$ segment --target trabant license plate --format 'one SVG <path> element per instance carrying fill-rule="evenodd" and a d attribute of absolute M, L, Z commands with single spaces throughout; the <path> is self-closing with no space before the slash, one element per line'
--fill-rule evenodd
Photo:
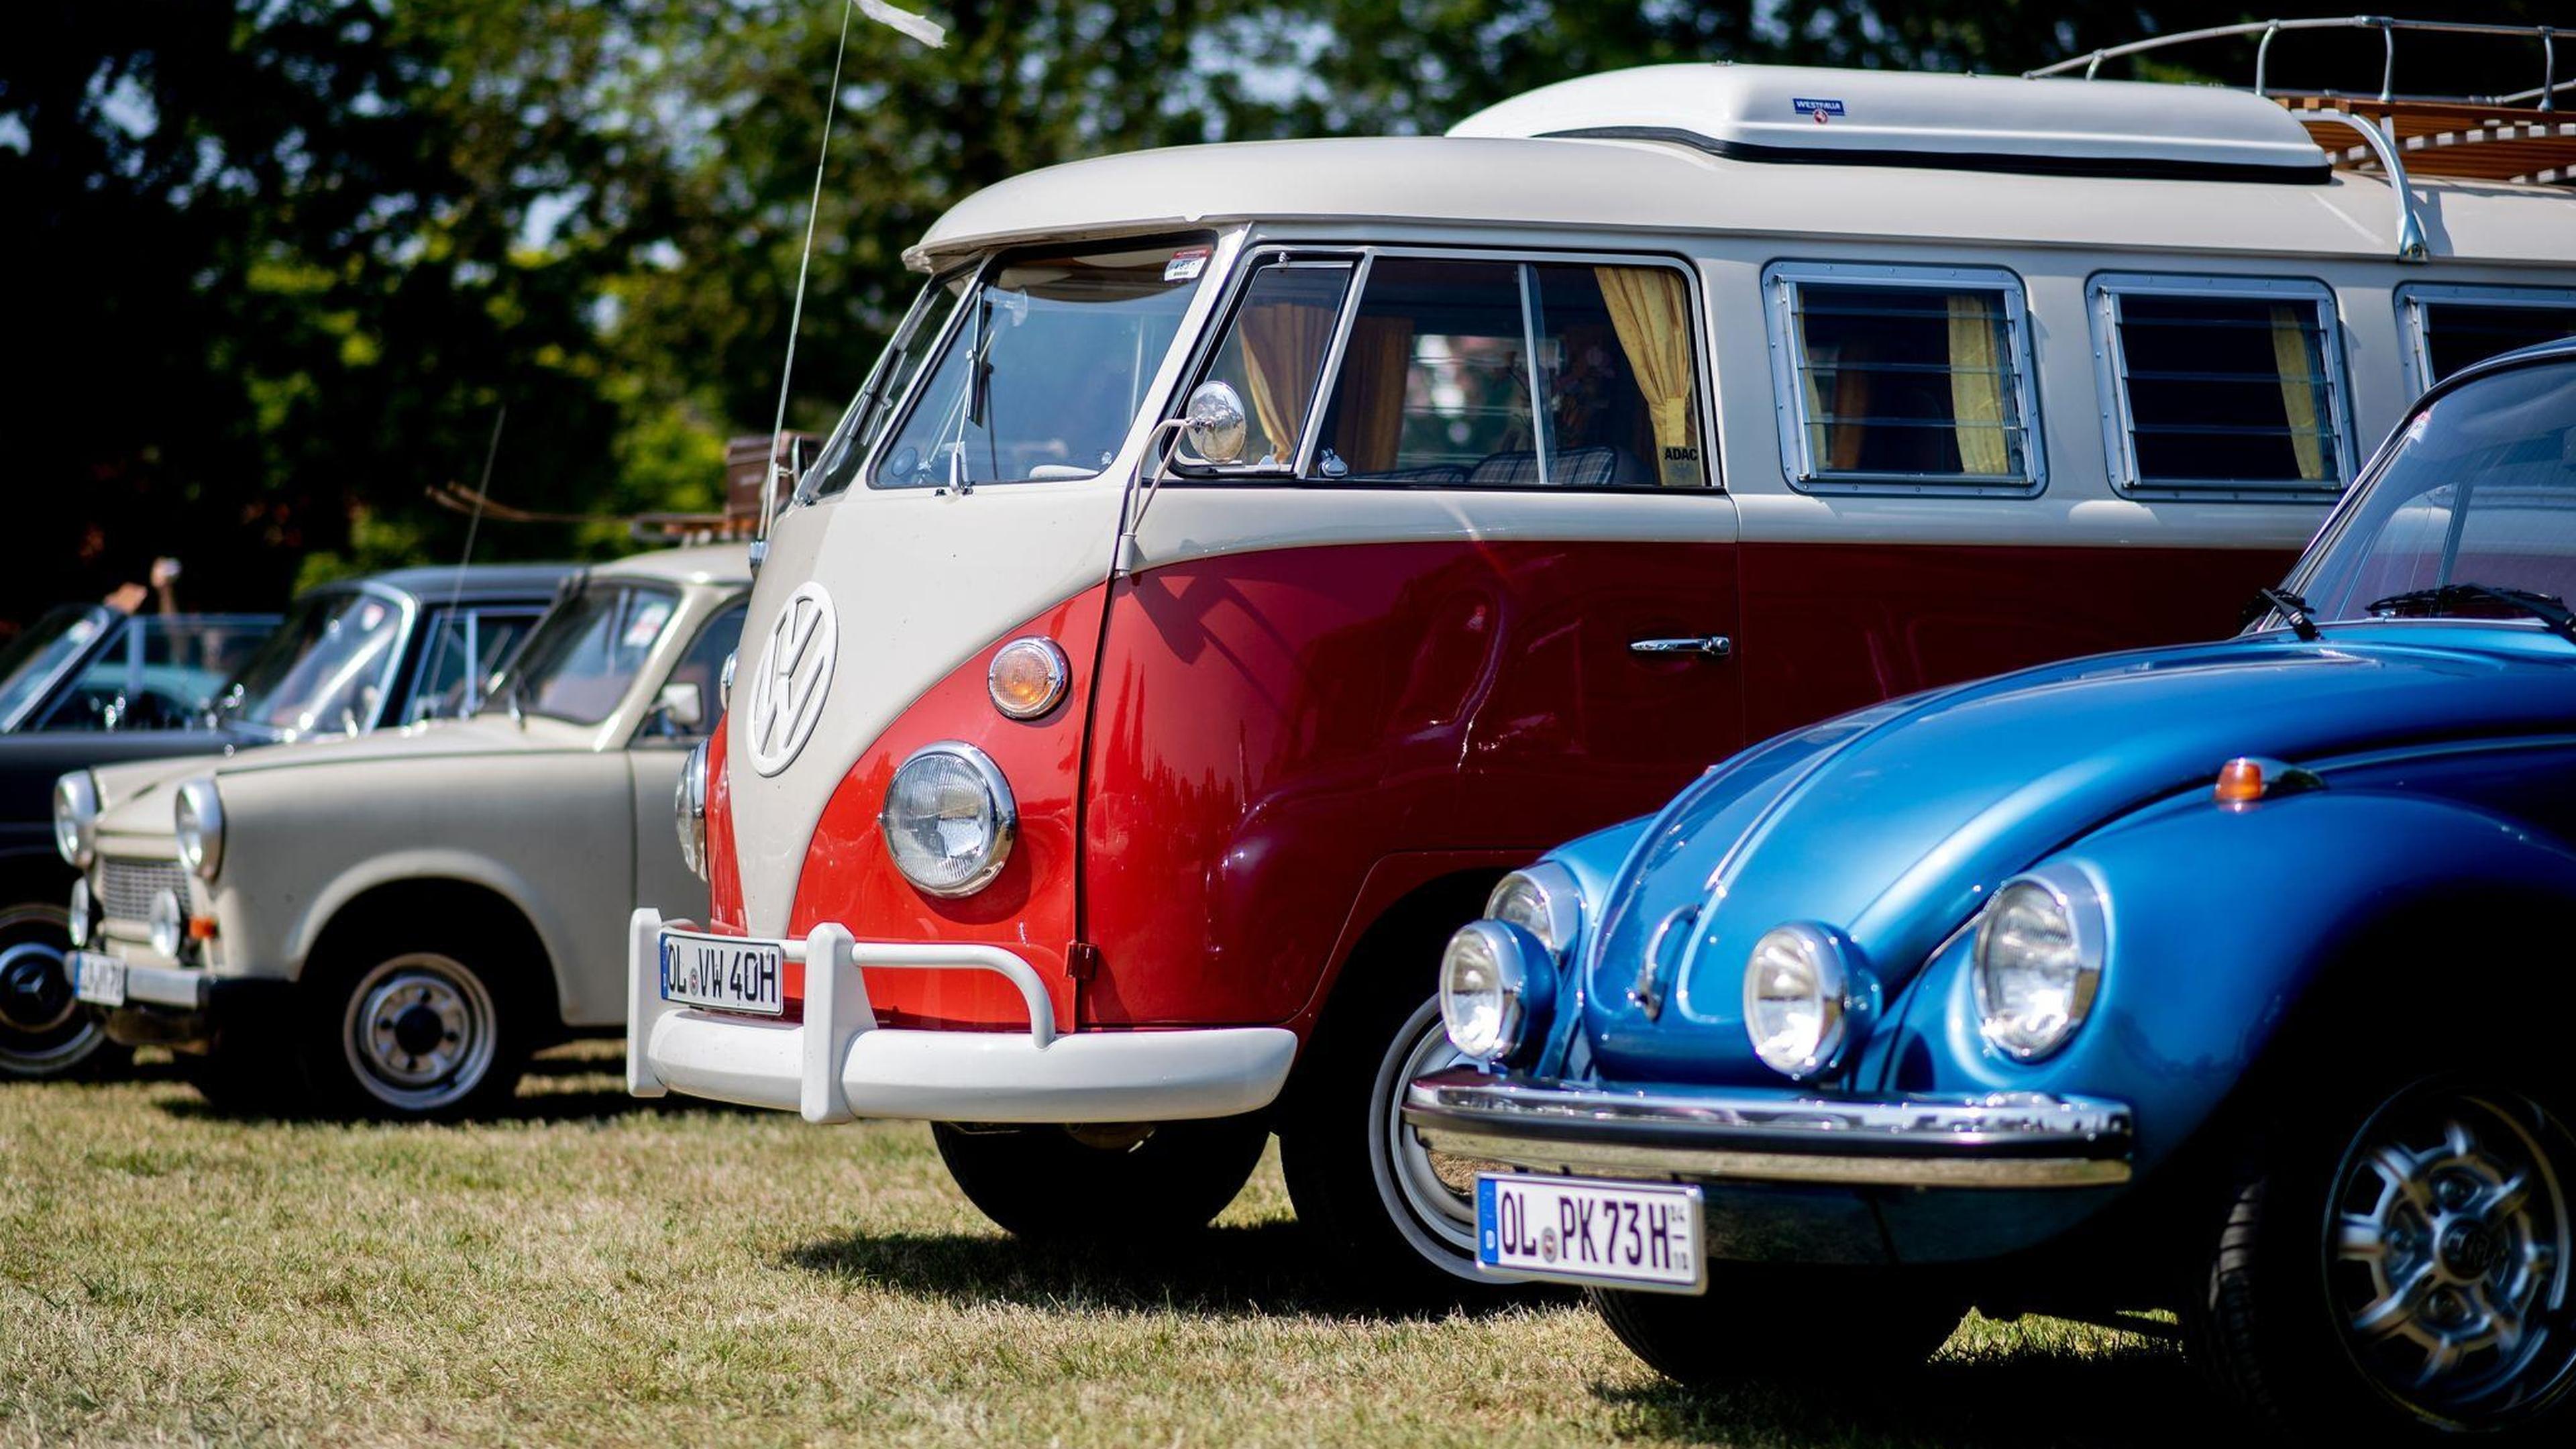
<path fill-rule="evenodd" d="M 667 931 L 659 935 L 660 991 L 664 1000 L 725 1011 L 774 1016 L 783 1015 L 783 944 L 736 937 Z"/>
<path fill-rule="evenodd" d="M 1706 1291 L 1701 1190 L 1695 1186 L 1647 1184 L 1511 1174 L 1481 1174 L 1477 1180 L 1478 1256 L 1482 1265 L 1511 1274 L 1608 1286 L 1692 1293 Z"/>
<path fill-rule="evenodd" d="M 126 1003 L 126 965 L 120 958 L 96 952 L 74 951 L 66 956 L 66 965 L 71 975 L 74 994 L 79 1001 L 110 1008 L 121 1007 Z"/>

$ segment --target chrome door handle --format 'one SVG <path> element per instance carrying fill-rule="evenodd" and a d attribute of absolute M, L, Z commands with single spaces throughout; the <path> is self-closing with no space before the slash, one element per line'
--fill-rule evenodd
<path fill-rule="evenodd" d="M 1653 656 L 1687 655 L 1713 659 L 1730 657 L 1732 650 L 1731 640 L 1725 636 L 1707 636 L 1691 638 L 1653 638 L 1633 640 L 1629 646 L 1632 653 Z"/>

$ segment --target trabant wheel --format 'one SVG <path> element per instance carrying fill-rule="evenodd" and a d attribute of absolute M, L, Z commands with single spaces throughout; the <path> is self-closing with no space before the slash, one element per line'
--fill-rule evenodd
<path fill-rule="evenodd" d="M 1845 1386 L 1919 1366 L 1946 1342 L 1965 1313 L 1964 1301 L 1951 1286 L 1925 1276 L 1885 1270 L 1717 1262 L 1710 1265 L 1708 1290 L 1703 1296 L 1593 1289 L 1588 1296 L 1613 1334 L 1650 1367 L 1683 1384 L 1714 1389 L 1761 1380 L 1827 1379 Z"/>
<path fill-rule="evenodd" d="M 934 1124 L 934 1140 L 957 1185 L 984 1215 L 1016 1236 L 1039 1241 L 1151 1241 L 1154 1235 L 1199 1231 L 1231 1202 L 1254 1171 L 1270 1134 L 1265 1118 L 1250 1116 L 1175 1123 L 992 1127 Z"/>
<path fill-rule="evenodd" d="M 2377 1104 L 2309 1151 L 2258 1154 L 2268 1161 L 2239 1184 L 2189 1320 L 2196 1354 L 2224 1391 L 2286 1424 L 2341 1424 L 2374 1440 L 2459 1434 L 2563 1435 L 2576 1407 L 2576 1141 L 2562 1094 L 2539 1095 L 2502 1080 L 2429 1078 L 2377 1095 Z"/>
<path fill-rule="evenodd" d="M 66 911 L 50 904 L 25 903 L 0 909 L 0 1078 L 30 1080 L 59 1078 L 125 1061 L 127 1050 L 108 1042 L 98 1011 L 74 998 L 64 956 L 70 950 Z"/>
<path fill-rule="evenodd" d="M 505 1010 L 505 996 L 459 954 L 436 950 L 412 950 L 322 974 L 307 1004 L 301 1062 L 308 1082 L 330 1110 L 388 1118 L 459 1117 L 488 1109 L 511 1096 L 524 1055 L 520 1032 Z"/>

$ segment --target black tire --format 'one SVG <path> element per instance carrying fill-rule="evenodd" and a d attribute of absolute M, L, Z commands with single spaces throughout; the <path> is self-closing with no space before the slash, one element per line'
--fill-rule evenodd
<path fill-rule="evenodd" d="M 1235 1198 L 1259 1162 L 1270 1132 L 1264 1118 L 1249 1116 L 1136 1126 L 971 1128 L 945 1123 L 933 1124 L 934 1141 L 955 1182 L 982 1213 L 1015 1236 L 1035 1241 L 1119 1243 L 1200 1231 Z"/>
<path fill-rule="evenodd" d="M 0 907 L 0 1080 L 52 1080 L 104 1074 L 120 1070 L 130 1061 L 131 1050 L 108 1040 L 100 1012 L 73 998 L 64 957 L 70 949 L 67 912 L 60 906 L 36 901 Z"/>
<path fill-rule="evenodd" d="M 1413 1077 L 1457 1061 L 1445 1038 L 1437 998 L 1382 997 L 1356 1000 L 1309 1044 L 1293 1106 L 1281 1129 L 1283 1170 L 1297 1216 L 1331 1261 L 1347 1263 L 1361 1279 L 1406 1296 L 1496 1291 L 1505 1286 L 1477 1270 L 1472 1166 L 1430 1155 L 1399 1118 L 1402 1091 Z"/>
<path fill-rule="evenodd" d="M 2482 1072 L 2364 1081 L 2301 1094 L 2256 1120 L 2207 1230 L 2183 1316 L 2187 1352 L 2218 1391 L 2257 1417 L 2308 1435 L 2334 1434 L 2362 1443 L 2428 1442 L 2470 1432 L 2522 1442 L 2565 1443 L 2576 1414 L 2576 1287 L 2569 1264 L 2576 1247 L 2576 1099 L 2565 1084 Z M 2475 1339 L 2510 1322 L 2520 1331 L 2477 1348 Z M 2518 1176 L 2524 1182 L 2515 1208 L 2496 1186 Z M 2542 1244 L 2554 1267 L 2535 1270 L 2531 1245 Z"/>
<path fill-rule="evenodd" d="M 1836 1383 L 1865 1384 L 1918 1367 L 1946 1342 L 1965 1313 L 1964 1300 L 1946 1283 L 1900 1270 L 1832 1269 L 1806 1265 L 1711 1263 L 1709 1291 L 1699 1296 L 1595 1289 L 1589 1295 L 1601 1318 L 1625 1346 L 1664 1376 L 1694 1388 L 1722 1388 L 1760 1380 L 1795 1380 L 1830 1376 Z"/>
<path fill-rule="evenodd" d="M 532 1045 L 530 1005 L 509 981 L 483 963 L 487 950 L 482 941 L 423 935 L 399 946 L 376 936 L 309 964 L 298 991 L 294 1061 L 314 1109 L 326 1114 L 393 1120 L 454 1120 L 490 1114 L 511 1099 Z"/>

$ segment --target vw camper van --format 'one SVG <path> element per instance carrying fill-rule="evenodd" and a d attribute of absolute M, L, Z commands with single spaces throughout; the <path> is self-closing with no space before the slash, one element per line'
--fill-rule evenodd
<path fill-rule="evenodd" d="M 1147 1240 L 1221 1211 L 1277 1133 L 1296 1210 L 1349 1260 L 1433 1282 L 1474 1274 L 1473 1167 L 1429 1153 L 1401 1118 L 1403 1084 L 1452 1061 L 1433 991 L 1441 945 L 1506 874 L 1556 842 L 1646 811 L 1741 744 L 1867 703 L 2042 660 L 2224 633 L 2313 533 L 2374 439 L 2463 335 L 2576 329 L 2576 206 L 2549 184 L 2428 179 L 2373 125 L 2238 90 L 1682 64 L 1572 80 L 1493 107 L 1440 136 L 1213 145 L 1085 160 L 1000 183 L 956 205 L 909 254 L 923 291 L 767 538 L 726 722 L 681 780 L 678 829 L 711 881 L 707 918 L 630 922 L 629 1087 L 802 1112 L 809 1120 L 927 1119 L 962 1189 L 999 1224 L 1032 1237 Z"/>

